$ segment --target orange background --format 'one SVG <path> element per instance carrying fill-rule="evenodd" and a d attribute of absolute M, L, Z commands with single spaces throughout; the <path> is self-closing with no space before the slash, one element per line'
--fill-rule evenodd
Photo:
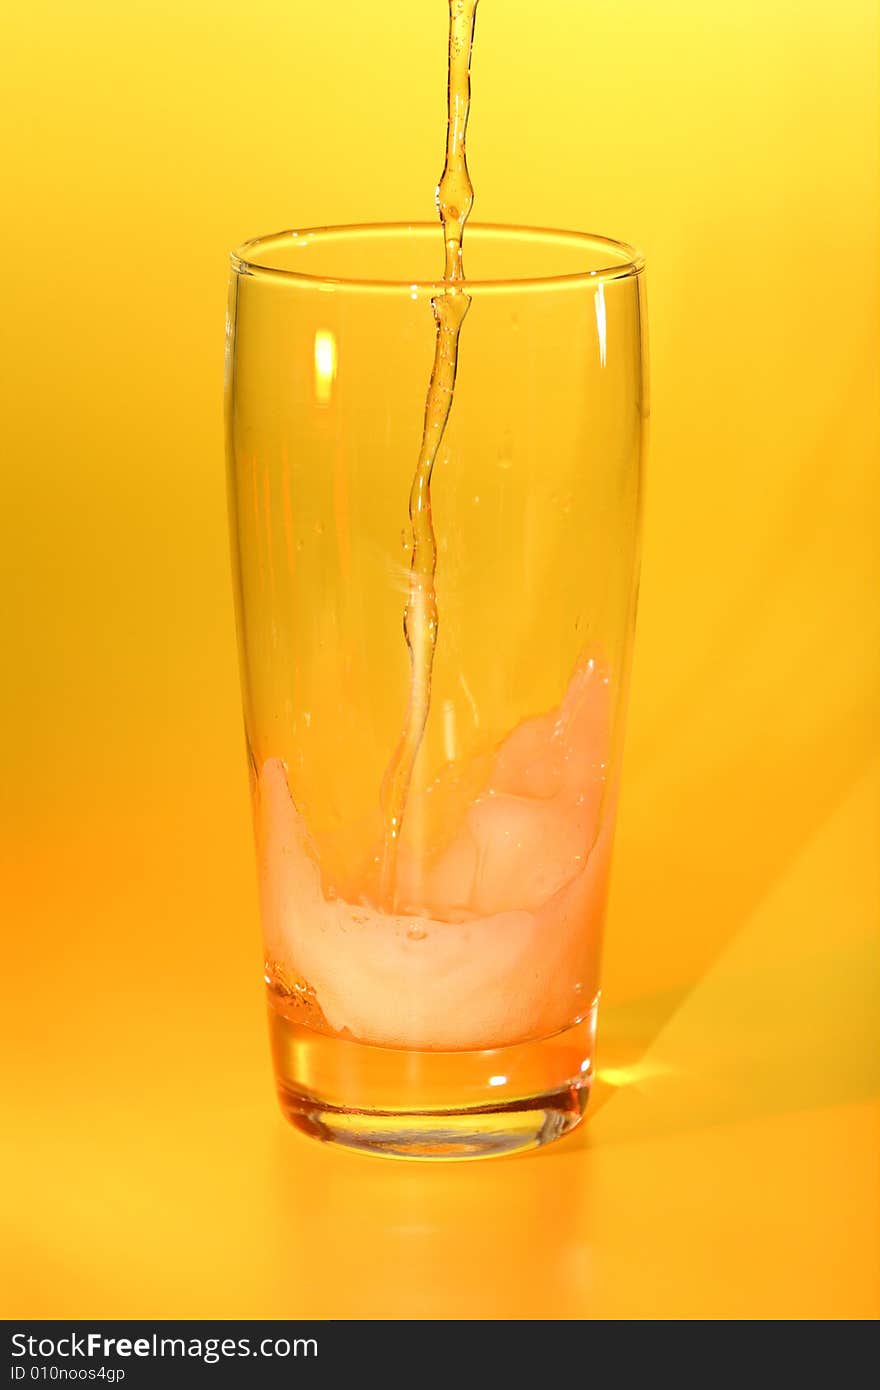
<path fill-rule="evenodd" d="M 6 1316 L 861 1317 L 880 1313 L 878 1163 L 878 643 L 876 11 L 868 1 L 743 3 L 481 0 L 470 147 L 478 217 L 583 227 L 634 241 L 648 253 L 653 415 L 641 609 L 606 960 L 597 1093 L 582 1131 L 543 1155 L 456 1168 L 385 1164 L 312 1146 L 283 1127 L 271 1094 L 228 568 L 220 400 L 227 249 L 249 235 L 292 225 L 426 215 L 442 158 L 446 14 L 442 0 L 170 3 L 37 0 L 7 15 L 4 33 L 6 244 L 3 309 L 3 869 L 8 968 L 2 980 L 7 1139 L 0 1162 Z"/>

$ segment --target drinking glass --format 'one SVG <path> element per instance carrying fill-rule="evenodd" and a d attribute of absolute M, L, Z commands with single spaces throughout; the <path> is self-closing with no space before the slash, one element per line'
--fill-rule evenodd
<path fill-rule="evenodd" d="M 467 227 L 464 285 L 442 282 L 442 237 L 437 225 L 405 224 L 285 232 L 250 241 L 231 257 L 226 383 L 229 507 L 246 738 L 252 787 L 272 1051 L 282 1109 L 299 1131 L 365 1151 L 417 1158 L 483 1157 L 544 1144 L 571 1129 L 584 1113 L 592 1075 L 602 930 L 614 825 L 637 584 L 641 477 L 645 425 L 643 261 L 628 245 L 587 234 L 485 225 Z M 390 893 L 381 871 L 390 847 L 382 790 L 410 702 L 411 660 L 403 628 L 413 543 L 408 501 L 420 446 L 441 295 L 467 295 L 452 405 L 431 482 L 438 620 L 429 713 L 406 800 Z"/>

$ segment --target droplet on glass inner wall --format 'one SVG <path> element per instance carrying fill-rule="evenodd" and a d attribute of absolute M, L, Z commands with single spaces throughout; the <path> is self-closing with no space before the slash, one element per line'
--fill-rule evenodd
<path fill-rule="evenodd" d="M 426 929 L 418 923 L 414 922 L 407 928 L 407 937 L 413 941 L 420 941 L 425 939 L 427 935 Z"/>

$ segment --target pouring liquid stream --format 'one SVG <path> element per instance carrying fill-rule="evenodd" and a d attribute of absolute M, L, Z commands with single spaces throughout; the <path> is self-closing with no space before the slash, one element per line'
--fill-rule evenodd
<path fill-rule="evenodd" d="M 437 547 L 430 502 L 433 470 L 453 404 L 461 327 L 471 302 L 464 290 L 463 235 L 474 197 L 466 159 L 466 134 L 470 103 L 470 61 L 478 0 L 449 0 L 448 118 L 445 163 L 436 198 L 445 247 L 444 290 L 430 300 L 436 326 L 434 359 L 427 394 L 421 444 L 408 502 L 412 544 L 408 596 L 404 614 L 404 633 L 410 657 L 409 695 L 402 731 L 385 773 L 382 786 L 384 836 L 381 872 L 381 900 L 386 910 L 395 910 L 397 854 L 413 773 L 430 710 L 433 663 L 438 634 L 438 614 L 435 586 Z"/>

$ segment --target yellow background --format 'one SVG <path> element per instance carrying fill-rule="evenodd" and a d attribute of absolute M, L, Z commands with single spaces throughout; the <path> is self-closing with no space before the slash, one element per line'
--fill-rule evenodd
<path fill-rule="evenodd" d="M 9 969 L 3 977 L 7 1121 L 2 1173 L 6 1316 L 876 1316 L 879 1310 L 877 926 L 878 917 L 877 30 L 874 2 L 649 0 L 481 0 L 470 147 L 478 217 L 587 228 L 635 241 L 648 255 L 653 413 L 641 610 L 606 961 L 599 1083 L 587 1127 L 546 1155 L 459 1168 L 385 1165 L 307 1145 L 275 1113 L 262 1013 L 256 904 L 228 571 L 220 400 L 227 249 L 253 234 L 321 222 L 425 216 L 442 158 L 446 16 L 442 0 L 97 3 L 32 0 L 3 21 L 5 242 L 2 313 L 3 877 Z"/>

